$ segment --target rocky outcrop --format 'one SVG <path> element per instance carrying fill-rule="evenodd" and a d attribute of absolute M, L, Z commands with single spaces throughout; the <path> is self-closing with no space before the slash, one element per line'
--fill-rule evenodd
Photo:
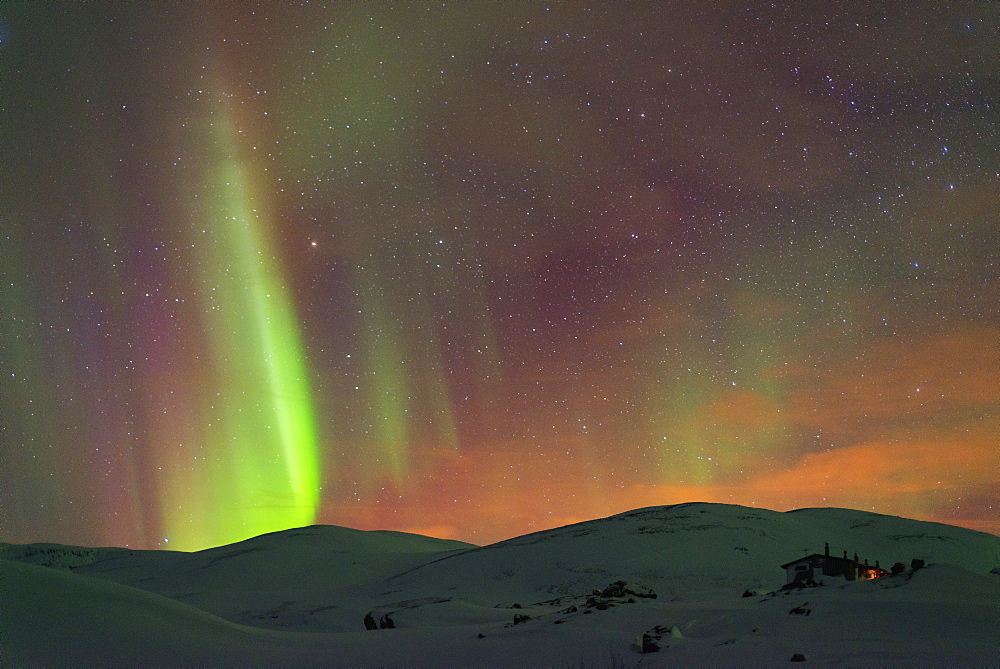
<path fill-rule="evenodd" d="M 657 595 L 653 590 L 648 587 L 620 580 L 611 584 L 601 591 L 595 591 L 594 594 L 604 598 L 624 598 L 630 596 L 655 599 Z"/>
<path fill-rule="evenodd" d="M 388 612 L 384 614 L 376 621 L 375 616 L 372 614 L 375 612 L 368 612 L 364 618 L 364 625 L 367 630 L 384 629 L 395 629 L 395 624 Z"/>

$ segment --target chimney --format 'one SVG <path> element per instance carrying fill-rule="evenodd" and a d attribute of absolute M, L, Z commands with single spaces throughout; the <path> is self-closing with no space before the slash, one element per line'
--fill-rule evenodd
<path fill-rule="evenodd" d="M 826 542 L 825 545 L 825 554 L 828 558 L 830 555 L 830 547 L 828 542 Z"/>

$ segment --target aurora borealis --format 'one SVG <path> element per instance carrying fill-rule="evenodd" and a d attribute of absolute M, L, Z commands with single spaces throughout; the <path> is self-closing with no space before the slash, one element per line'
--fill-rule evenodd
<path fill-rule="evenodd" d="M 277 529 L 319 523 L 417 532 L 481 543 L 639 507 L 699 500 L 768 507 L 841 506 L 1000 531 L 1000 5 L 993 3 L 444 3 L 220 2 L 5 2 L 0 10 L 0 541 L 201 549 Z"/>

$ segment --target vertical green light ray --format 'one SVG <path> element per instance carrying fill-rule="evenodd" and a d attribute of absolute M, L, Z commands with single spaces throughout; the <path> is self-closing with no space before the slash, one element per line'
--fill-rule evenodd
<path fill-rule="evenodd" d="M 297 502 L 314 511 L 318 500 L 318 474 L 315 450 L 316 440 L 309 387 L 290 296 L 280 280 L 280 272 L 275 258 L 265 258 L 266 241 L 258 223 L 259 217 L 251 206 L 245 191 L 246 180 L 236 160 L 228 159 L 223 164 L 221 180 L 226 189 L 223 220 L 229 224 L 229 231 L 239 265 L 239 274 L 249 285 L 242 287 L 251 315 L 250 332 L 261 356 L 260 370 L 248 369 L 248 373 L 263 376 L 263 389 L 269 399 L 278 434 L 277 439 L 292 495 Z M 236 348 L 241 342 L 228 342 Z"/>
<path fill-rule="evenodd" d="M 380 465 L 372 470 L 376 479 L 383 473 L 396 485 L 402 485 L 411 472 L 413 449 L 454 450 L 458 448 L 458 428 L 454 413 L 441 340 L 436 331 L 434 306 L 422 290 L 412 294 L 393 280 L 372 269 L 365 269 L 357 275 L 359 308 L 362 318 L 359 339 L 365 373 L 365 406 L 358 409 L 367 412 L 372 441 L 366 463 Z M 410 265 L 417 266 L 417 259 L 410 259 Z"/>
<path fill-rule="evenodd" d="M 309 384 L 290 293 L 285 286 L 278 260 L 268 252 L 267 219 L 252 196 L 250 180 L 240 161 L 228 117 L 220 113 L 208 133 L 213 150 L 205 176 L 206 185 L 191 218 L 199 274 L 198 281 L 202 319 L 210 354 L 210 368 L 202 371 L 201 387 L 194 389 L 204 406 L 215 406 L 219 418 L 199 433 L 199 444 L 190 448 L 202 463 L 187 470 L 173 466 L 172 483 L 165 488 L 172 499 L 164 500 L 166 530 L 172 545 L 184 549 L 235 541 L 247 536 L 314 522 L 319 500 L 319 469 L 316 432 Z"/>
<path fill-rule="evenodd" d="M 687 374 L 685 380 L 675 379 L 661 384 L 651 407 L 652 411 L 654 435 L 659 436 L 661 457 L 661 478 L 669 481 L 698 484 L 712 482 L 714 475 L 712 461 L 706 460 L 706 454 L 714 452 L 716 445 L 701 423 L 699 410 L 710 401 L 711 393 L 707 383 L 693 374 Z"/>
<path fill-rule="evenodd" d="M 425 362 L 428 366 L 426 382 L 429 408 L 433 423 L 435 444 L 455 451 L 458 447 L 458 432 L 445 373 L 441 342 L 435 337 L 428 343 L 431 350 Z"/>
<path fill-rule="evenodd" d="M 53 360 L 61 362 L 59 351 L 51 348 L 43 352 L 32 345 L 38 325 L 43 319 L 37 296 L 43 289 L 31 276 L 23 239 L 6 235 L 0 237 L 0 350 L 0 394 L 6 401 L 0 404 L 0 425 L 5 433 L 4 448 L 0 448 L 0 469 L 4 476 L 29 478 L 35 459 L 41 459 L 46 469 L 55 468 L 58 451 L 54 449 L 36 450 L 35 443 L 60 444 L 53 428 L 60 409 L 51 392 L 37 394 L 39 401 L 34 401 L 33 389 L 54 385 L 47 379 Z M 58 508 L 65 503 L 67 488 L 57 476 L 36 477 L 17 500 L 20 505 L 40 507 L 50 505 Z M 7 531 L 20 529 L 17 508 L 0 505 L 0 520 Z M 8 435 L 23 435 L 24 443 L 16 445 L 8 442 Z M 4 210 L 0 218 L 6 225 L 14 216 Z"/>
<path fill-rule="evenodd" d="M 373 433 L 378 459 L 382 461 L 397 484 L 401 483 L 407 470 L 409 437 L 408 420 L 411 408 L 404 354 L 401 337 L 384 301 L 379 297 L 377 286 L 368 286 L 363 289 L 362 311 L 365 319 L 362 337 L 362 346 L 367 357 L 368 379 L 367 383 Z"/>

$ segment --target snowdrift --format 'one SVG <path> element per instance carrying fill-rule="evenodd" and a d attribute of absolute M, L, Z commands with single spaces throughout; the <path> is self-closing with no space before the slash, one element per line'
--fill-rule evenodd
<path fill-rule="evenodd" d="M 807 509 L 783 513 L 730 505 L 693 503 L 649 508 L 533 534 L 483 547 L 394 532 L 366 532 L 334 527 L 311 527 L 284 531 L 197 553 L 137 551 L 44 545 L 0 545 L 4 610 L 0 611 L 0 664 L 226 664 L 421 665 L 616 665 L 639 666 L 730 664 L 848 664 L 995 665 L 1000 659 L 1000 575 L 1000 537 L 956 527 L 844 509 Z M 782 564 L 826 548 L 836 555 L 846 552 L 886 568 L 918 558 L 927 566 L 880 579 L 854 582 L 827 578 L 820 587 L 786 588 Z"/>

